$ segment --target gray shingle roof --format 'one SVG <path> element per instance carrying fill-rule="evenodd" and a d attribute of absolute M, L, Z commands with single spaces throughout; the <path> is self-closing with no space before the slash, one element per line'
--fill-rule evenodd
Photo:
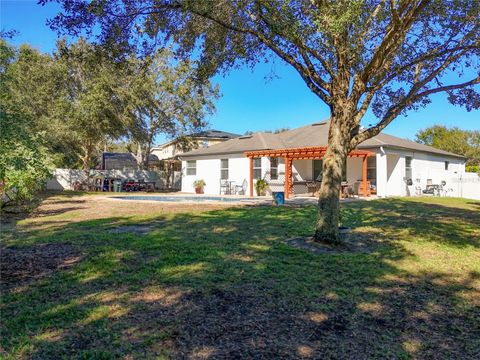
<path fill-rule="evenodd" d="M 217 138 L 225 138 L 229 139 L 234 138 L 241 136 L 241 135 L 223 131 L 212 129 L 211 130 L 207 130 L 192 134 L 191 135 L 191 136 L 196 137 Z"/>
<path fill-rule="evenodd" d="M 323 146 L 327 146 L 329 125 L 329 121 L 323 121 L 283 132 L 278 134 L 258 132 L 247 136 L 242 136 L 205 148 L 195 150 L 182 154 L 180 158 L 238 153 L 242 153 L 246 151 L 293 148 L 300 147 Z M 388 134 L 380 133 L 380 134 L 360 144 L 359 148 L 364 149 L 369 148 L 388 147 L 405 149 L 460 158 L 465 158 L 462 156 L 417 143 L 406 139 L 402 139 Z"/>

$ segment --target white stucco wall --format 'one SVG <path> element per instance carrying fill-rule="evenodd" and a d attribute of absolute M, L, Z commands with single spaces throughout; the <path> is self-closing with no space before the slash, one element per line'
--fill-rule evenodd
<path fill-rule="evenodd" d="M 431 154 L 392 149 L 369 149 L 376 154 L 377 188 L 377 195 L 381 197 L 414 195 L 414 186 L 419 186 L 424 189 L 429 178 L 433 184 L 440 184 L 442 180 L 447 182 L 447 187 L 455 187 L 460 189 L 457 179 L 465 172 L 464 160 Z M 229 179 L 239 185 L 246 182 L 246 195 L 249 195 L 249 159 L 242 154 L 227 155 L 197 158 L 197 175 L 186 176 L 186 161 L 182 161 L 182 192 L 194 192 L 193 182 L 198 179 L 202 179 L 206 181 L 205 194 L 220 195 L 220 159 L 229 158 Z M 292 169 L 294 181 L 303 181 L 312 180 L 313 174 L 313 160 L 293 160 Z M 363 158 L 347 158 L 347 181 L 351 184 L 362 179 L 363 167 Z M 278 181 L 271 181 L 269 191 L 284 191 L 285 161 L 280 157 L 278 167 Z M 406 183 L 405 172 L 405 160 L 406 156 L 412 157 L 412 178 L 414 185 L 409 188 Z M 270 164 L 270 159 L 265 156 L 262 160 L 262 178 L 269 178 Z M 449 161 L 449 171 L 444 171 L 445 161 Z M 456 191 L 450 196 L 462 196 L 460 190 Z"/>
<path fill-rule="evenodd" d="M 461 174 L 465 173 L 465 162 L 461 159 L 432 154 L 392 149 L 386 148 L 383 152 L 379 149 L 370 149 L 376 153 L 377 185 L 377 195 L 381 197 L 390 196 L 402 196 L 415 195 L 415 186 L 425 189 L 428 179 L 431 179 L 433 184 L 439 184 L 443 181 L 447 182 L 447 188 L 453 182 L 452 178 L 456 178 Z M 412 177 L 413 185 L 408 187 L 406 182 L 405 171 L 406 157 L 411 156 Z M 449 161 L 449 170 L 445 171 L 445 161 Z"/>
<path fill-rule="evenodd" d="M 220 173 L 221 159 L 229 159 L 229 179 L 239 185 L 243 184 L 245 180 L 247 189 L 246 194 L 248 194 L 249 170 L 249 159 L 241 155 L 236 154 L 234 155 L 223 155 L 221 158 L 217 157 L 204 157 L 196 159 L 196 175 L 186 175 L 186 161 L 182 160 L 182 191 L 191 193 L 195 192 L 193 185 L 194 180 L 203 179 L 206 183 L 204 190 L 205 194 L 217 195 L 220 194 Z M 262 162 L 262 171 L 264 167 Z"/>

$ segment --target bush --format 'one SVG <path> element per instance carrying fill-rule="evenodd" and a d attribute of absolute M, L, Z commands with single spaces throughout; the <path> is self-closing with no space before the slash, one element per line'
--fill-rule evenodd
<path fill-rule="evenodd" d="M 263 179 L 258 179 L 255 185 L 257 196 L 262 196 L 266 194 L 266 190 L 268 186 L 267 182 Z"/>
<path fill-rule="evenodd" d="M 467 165 L 465 169 L 466 172 L 471 172 L 475 173 L 480 174 L 480 166 L 478 165 Z"/>
<path fill-rule="evenodd" d="M 42 188 L 46 179 L 50 176 L 50 165 L 49 156 L 43 143 L 40 135 L 31 135 L 26 126 L 25 119 L 18 114 L 8 114 L 0 110 L 0 132 L 2 137 L 0 145 L 0 181 L 2 184 L 1 208 L 9 201 L 19 202 L 32 199 L 36 192 Z"/>

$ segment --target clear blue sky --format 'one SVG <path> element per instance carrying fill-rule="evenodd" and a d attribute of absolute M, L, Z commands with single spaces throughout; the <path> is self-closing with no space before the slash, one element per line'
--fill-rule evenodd
<path fill-rule="evenodd" d="M 328 118 L 328 108 L 314 95 L 310 92 L 295 71 L 279 60 L 272 64 L 259 64 L 253 71 L 247 68 L 231 71 L 226 77 L 215 77 L 214 81 L 219 83 L 223 97 L 218 101 L 216 114 L 209 119 L 211 128 L 243 134 L 248 131 L 272 130 L 283 127 L 293 128 Z M 15 29 L 20 33 L 11 41 L 15 44 L 28 43 L 41 51 L 50 52 L 54 49 L 57 35 L 45 25 L 47 19 L 53 17 L 59 9 L 56 4 L 48 4 L 44 7 L 37 5 L 36 1 L 22 0 L 11 1 L 0 0 L 1 8 L 0 27 L 5 30 Z M 435 124 L 450 126 L 457 126 L 463 129 L 480 129 L 480 111 L 468 112 L 460 107 L 454 107 L 448 103 L 444 94 L 436 94 L 427 108 L 415 112 L 411 112 L 405 117 L 400 117 L 387 127 L 386 132 L 396 136 L 413 139 L 417 131 Z M 373 123 L 375 119 L 372 114 L 367 114 L 363 124 Z M 273 73 L 277 76 L 272 79 L 266 80 Z M 160 136 L 159 141 L 164 140 Z"/>

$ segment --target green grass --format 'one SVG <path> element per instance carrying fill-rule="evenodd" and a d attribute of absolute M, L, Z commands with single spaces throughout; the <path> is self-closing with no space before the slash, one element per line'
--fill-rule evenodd
<path fill-rule="evenodd" d="M 116 217 L 64 223 L 77 212 L 73 211 L 43 217 L 41 229 L 29 219 L 19 221 L 16 229 L 2 233 L 2 246 L 42 256 L 46 244 L 58 245 L 60 261 L 76 258 L 69 267 L 49 271 L 27 283 L 21 283 L 3 291 L 1 309 L 1 348 L 5 359 L 31 358 L 46 359 L 76 358 L 80 359 L 212 357 L 231 358 L 257 357 L 390 358 L 474 358 L 480 354 L 480 202 L 447 198 L 399 198 L 342 204 L 342 223 L 353 228 L 352 237 L 369 238 L 375 245 L 366 253 L 316 254 L 290 247 L 284 241 L 292 237 L 312 234 L 316 215 L 315 207 L 245 207 L 194 213 L 160 213 L 137 217 Z M 114 234 L 108 231 L 117 226 L 147 224 L 156 223 L 154 230 L 144 236 L 127 233 Z"/>

